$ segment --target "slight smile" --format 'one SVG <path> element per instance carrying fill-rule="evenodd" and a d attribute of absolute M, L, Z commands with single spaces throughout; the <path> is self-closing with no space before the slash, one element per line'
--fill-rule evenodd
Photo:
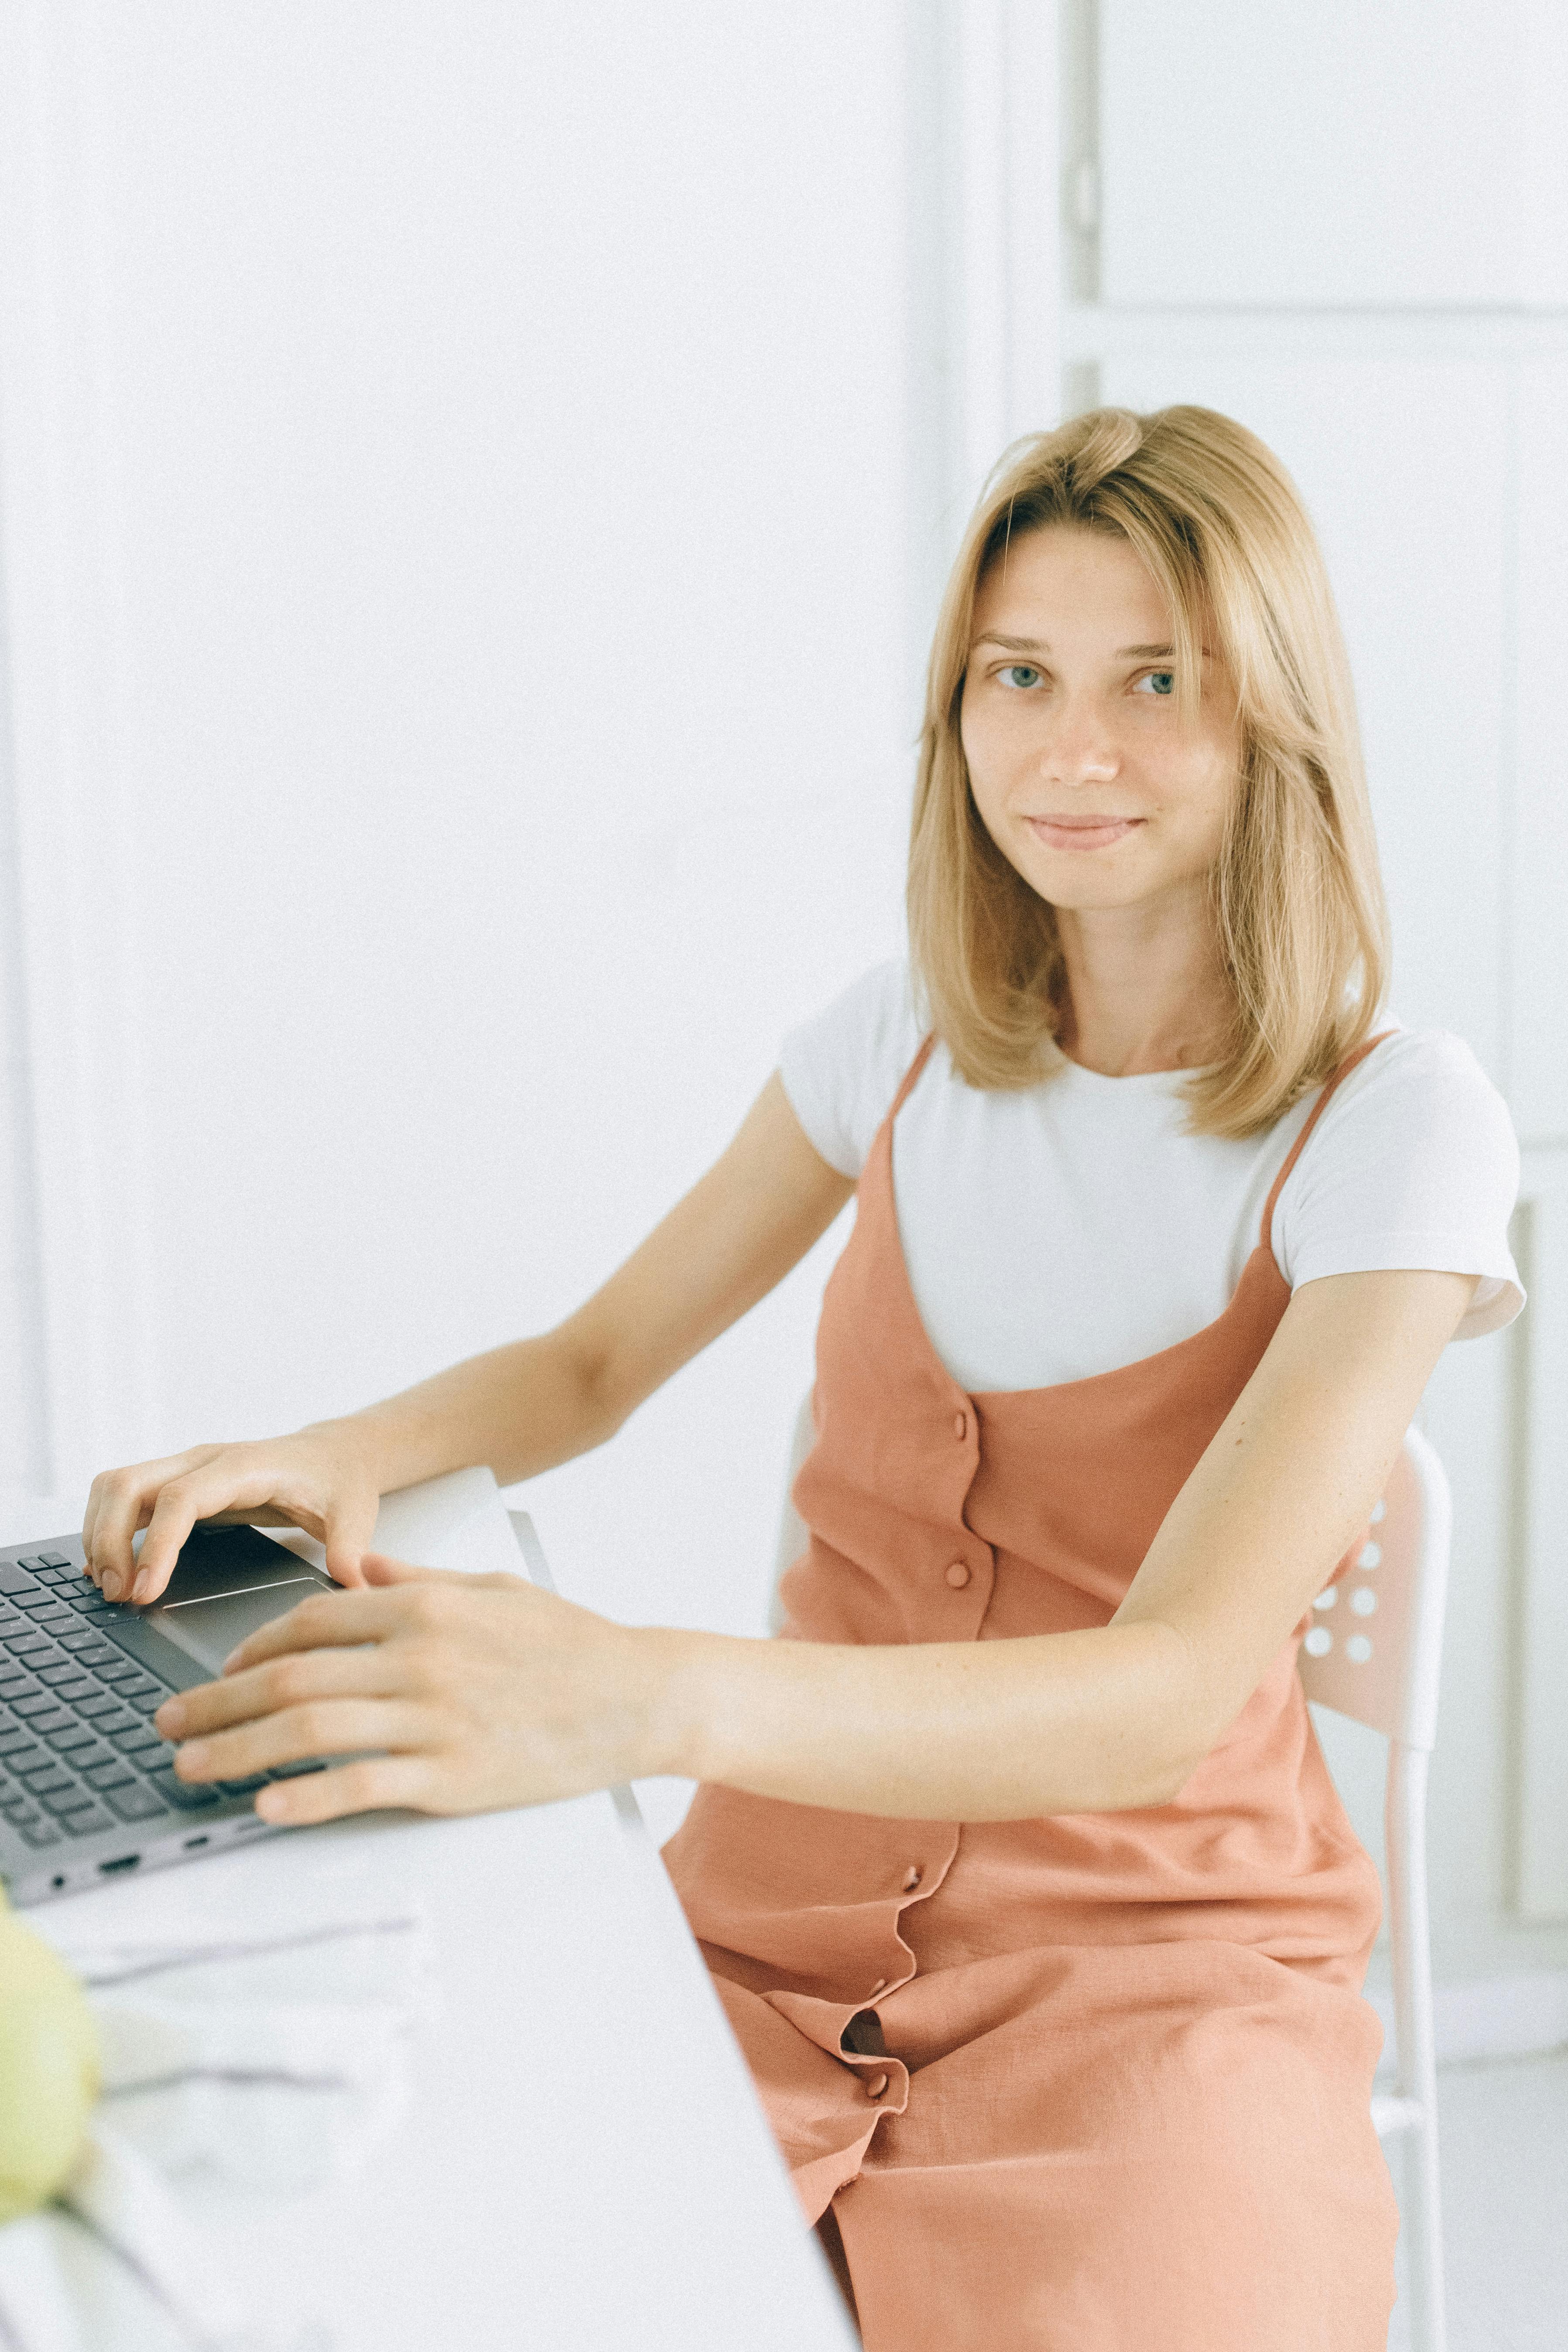
<path fill-rule="evenodd" d="M 1145 821 L 1138 819 L 1026 816 L 1025 822 L 1044 845 L 1056 849 L 1080 850 L 1099 848 L 1119 841 Z"/>

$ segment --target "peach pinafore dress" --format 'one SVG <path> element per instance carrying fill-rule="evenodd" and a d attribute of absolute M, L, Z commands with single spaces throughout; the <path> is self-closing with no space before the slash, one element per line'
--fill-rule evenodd
<path fill-rule="evenodd" d="M 703 1786 L 665 1856 L 811 2219 L 832 2205 L 849 2263 L 867 2352 L 1384 2352 L 1393 2302 L 1397 2204 L 1369 2114 L 1382 2028 L 1359 1991 L 1382 1912 L 1380 1883 L 1329 1778 L 1295 1669 L 1302 1620 L 1221 1742 L 1167 1805 L 970 1825 L 863 1817 Z M 787 1637 L 853 1644 L 1002 1639 L 1107 1624 L 1165 1515 L 1263 1355 L 1291 1295 L 1269 1247 L 1273 1205 L 1335 1086 L 1380 1039 L 1352 1054 L 1326 1084 L 1270 1191 L 1257 1244 L 1223 1315 L 1185 1341 L 1101 1375 L 1030 1391 L 966 1394 L 934 1354 L 908 1282 L 893 1198 L 892 1121 L 930 1056 L 928 1038 L 874 1142 L 859 1186 L 857 1224 L 824 1296 L 814 1402 L 817 1438 L 794 1488 L 811 1545 L 783 1582 Z"/>

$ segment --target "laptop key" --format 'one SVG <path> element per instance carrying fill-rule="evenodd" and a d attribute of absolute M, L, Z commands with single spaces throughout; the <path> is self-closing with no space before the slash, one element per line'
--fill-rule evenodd
<path fill-rule="evenodd" d="M 76 1834 L 76 1826 L 73 1817 L 89 1807 L 96 1806 L 99 1801 L 93 1791 L 76 1786 L 68 1790 L 40 1793 L 39 1801 L 47 1815 L 65 1821 Z"/>
<path fill-rule="evenodd" d="M 93 1727 L 122 1753 L 134 1754 L 162 1750 L 167 1755 L 168 1748 L 150 1724 L 141 1721 L 112 1722 L 104 1717 Z"/>
<path fill-rule="evenodd" d="M 19 1773 L 40 1767 L 50 1760 L 48 1748 L 29 1740 L 26 1745 L 12 1748 L 6 1753 L 5 1761 L 10 1771 Z"/>
<path fill-rule="evenodd" d="M 19 1825 L 21 1833 L 30 1846 L 42 1847 L 59 1843 L 63 1833 L 59 1824 L 51 1821 L 46 1816 L 40 1815 L 35 1822 Z"/>
<path fill-rule="evenodd" d="M 100 1695 L 100 1686 L 94 1677 L 85 1672 L 74 1660 L 67 1659 L 44 1663 L 36 1670 L 38 1681 L 67 1702 Z"/>
<path fill-rule="evenodd" d="M 124 1662 L 124 1653 L 96 1632 L 88 1629 L 87 1640 L 79 1641 L 73 1639 L 72 1654 L 86 1663 L 94 1665 Z"/>
<path fill-rule="evenodd" d="M 71 1775 L 53 1759 L 46 1766 L 23 1772 L 17 1776 L 24 1786 L 39 1799 L 49 1793 L 73 1788 L 76 1784 Z"/>
<path fill-rule="evenodd" d="M 100 1802 L 93 1800 L 79 1805 L 67 1814 L 58 1815 L 58 1808 L 52 1807 L 67 1832 L 73 1836 L 85 1836 L 115 1826 L 114 1815 Z"/>
<path fill-rule="evenodd" d="M 149 1783 L 164 1801 L 183 1811 L 195 1810 L 218 1801 L 217 1790 L 210 1786 L 186 1783 L 179 1780 L 172 1770 L 162 1769 L 148 1774 Z"/>
<path fill-rule="evenodd" d="M 153 1791 L 141 1783 L 132 1781 L 123 1786 L 117 1786 L 106 1790 L 107 1801 L 120 1818 L 125 1821 L 145 1820 L 163 1816 L 167 1809 Z"/>
<path fill-rule="evenodd" d="M 96 1790 L 104 1791 L 133 1783 L 135 1776 L 130 1767 L 121 1759 L 112 1759 L 102 1763 L 89 1764 L 76 1763 L 76 1768 L 84 1781 Z"/>
<path fill-rule="evenodd" d="M 17 1669 L 10 1673 L 0 1672 L 0 1698 L 10 1703 L 20 1697 L 37 1695 L 42 1687 L 37 1679 L 24 1670 Z"/>
<path fill-rule="evenodd" d="M 90 1760 L 105 1760 L 110 1752 L 101 1746 L 92 1727 L 83 1724 L 55 1735 L 50 1743 L 57 1754 L 68 1758 L 75 1767 L 84 1756 Z"/>
<path fill-rule="evenodd" d="M 119 1697 L 106 1691 L 98 1696 L 77 1702 L 77 1712 L 103 1727 L 107 1728 L 112 1719 L 118 1719 L 124 1712 Z"/>
<path fill-rule="evenodd" d="M 101 1736 L 118 1741 L 122 1735 L 127 1735 L 133 1730 L 144 1732 L 150 1729 L 151 1717 L 145 1710 L 129 1710 L 117 1698 L 112 1709 L 95 1710 L 92 1717 L 95 1727 Z"/>
<path fill-rule="evenodd" d="M 169 1693 L 169 1686 L 142 1673 L 135 1681 L 121 1680 L 115 1685 L 121 1697 L 133 1705 L 150 1706 L 159 1705 Z"/>

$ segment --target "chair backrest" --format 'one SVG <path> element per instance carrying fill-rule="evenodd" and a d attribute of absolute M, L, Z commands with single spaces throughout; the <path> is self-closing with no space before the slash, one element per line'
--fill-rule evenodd
<path fill-rule="evenodd" d="M 1373 1516 L 1372 1536 L 1351 1571 L 1319 1596 L 1297 1662 L 1307 1697 L 1415 1748 L 1429 1751 L 1435 1744 L 1451 1519 L 1449 1488 L 1439 1457 L 1419 1431 L 1410 1428 Z M 809 1392 L 796 1414 L 785 1481 L 768 1624 L 771 1632 L 780 1631 L 779 1579 L 806 1549 L 809 1534 L 794 1506 L 791 1490 L 816 1436 Z"/>
<path fill-rule="evenodd" d="M 1420 1431 L 1409 1429 L 1373 1516 L 1371 1536 L 1350 1572 L 1318 1597 L 1297 1664 L 1308 1697 L 1424 1752 L 1435 1748 L 1451 1526 L 1451 1496 L 1440 1459 Z"/>
<path fill-rule="evenodd" d="M 788 1569 L 805 1553 L 809 1542 L 809 1532 L 795 1508 L 792 1496 L 795 1478 L 816 1438 L 811 1393 L 808 1390 L 797 1412 L 792 1433 L 789 1459 L 786 1471 L 767 1622 L 770 1633 L 779 1633 L 784 1622 L 779 1595 L 780 1580 Z"/>

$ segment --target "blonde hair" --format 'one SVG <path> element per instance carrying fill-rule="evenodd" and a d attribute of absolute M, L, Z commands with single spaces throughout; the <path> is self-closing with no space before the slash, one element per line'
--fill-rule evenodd
<path fill-rule="evenodd" d="M 1240 425 L 1211 410 L 1183 404 L 1145 415 L 1107 407 L 1016 443 L 1004 456 L 980 499 L 949 582 L 932 645 L 910 839 L 907 899 L 912 961 L 935 1027 L 960 1074 L 977 1088 L 1022 1089 L 1058 1072 L 1067 978 L 1055 914 L 993 843 L 973 801 L 959 728 L 975 597 L 982 578 L 1015 537 L 1050 525 L 1121 535 L 1140 556 L 1171 606 L 1177 699 L 1191 712 L 1200 691 L 1202 632 L 1215 632 L 1239 697 L 1241 771 L 1209 883 L 1209 903 L 1235 1010 L 1221 1058 L 1184 1084 L 1189 1131 L 1240 1138 L 1270 1124 L 1369 1034 L 1384 991 L 1389 950 L 1386 910 L 1342 637 L 1320 549 L 1295 486 L 1268 449 Z"/>

